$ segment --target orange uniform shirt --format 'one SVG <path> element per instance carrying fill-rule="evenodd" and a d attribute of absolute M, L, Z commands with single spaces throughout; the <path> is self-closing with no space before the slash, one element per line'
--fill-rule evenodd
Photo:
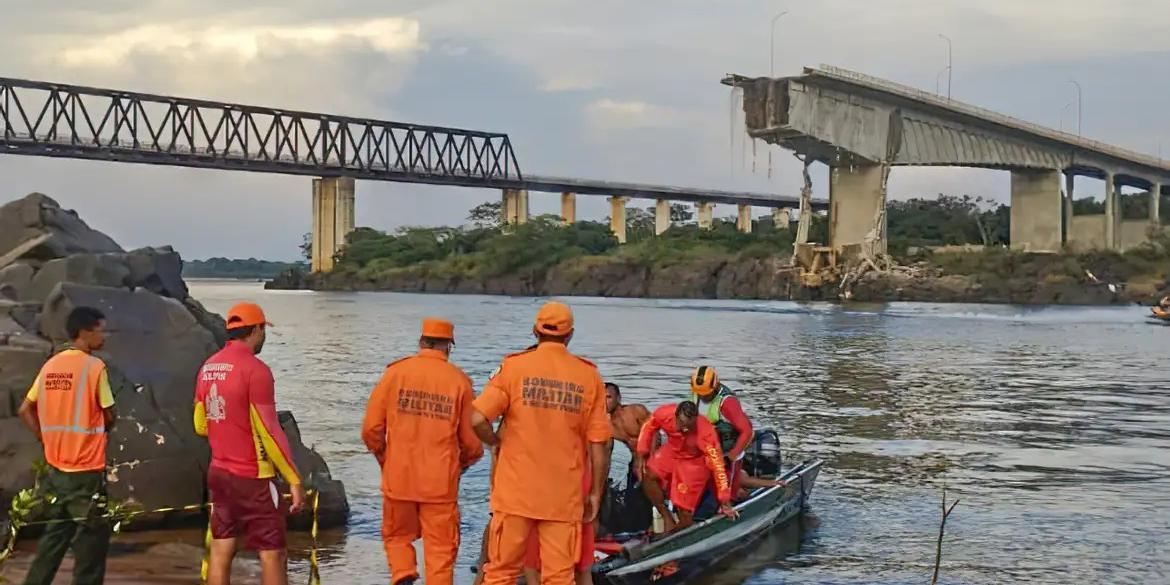
<path fill-rule="evenodd" d="M 545 342 L 528 351 L 508 356 L 473 404 L 489 421 L 505 415 L 507 423 L 500 432 L 500 449 L 492 481 L 491 504 L 493 511 L 539 520 L 581 522 L 585 496 L 581 491 L 588 443 L 608 442 L 612 434 L 605 406 L 604 383 L 594 364 L 569 352 L 565 344 Z"/>
<path fill-rule="evenodd" d="M 390 364 L 372 393 L 362 425 L 362 439 L 371 451 L 383 454 L 382 491 L 385 496 L 392 499 L 429 503 L 457 502 L 460 473 L 483 456 L 483 445 L 471 426 L 472 383 L 463 371 L 447 361 L 446 355 L 439 350 L 423 349 L 415 355 Z"/>
<path fill-rule="evenodd" d="M 718 501 L 726 503 L 732 499 L 730 479 L 724 462 L 718 434 L 713 425 L 701 415 L 696 418 L 695 427 L 692 432 L 684 434 L 679 431 L 676 422 L 677 404 L 669 404 L 657 408 L 643 426 L 639 436 L 637 452 L 642 457 L 649 457 L 655 436 L 660 429 L 667 434 L 667 442 L 659 449 L 664 449 L 677 460 L 701 458 L 711 472 Z"/>

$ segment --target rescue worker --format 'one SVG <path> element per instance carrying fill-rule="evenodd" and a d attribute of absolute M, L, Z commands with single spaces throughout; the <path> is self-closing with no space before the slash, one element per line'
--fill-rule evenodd
<path fill-rule="evenodd" d="M 583 522 L 581 530 L 581 541 L 580 552 L 574 569 L 575 585 L 592 585 L 593 581 L 591 571 L 594 560 L 594 541 L 596 533 L 596 517 L 593 522 Z M 524 573 L 527 584 L 536 585 L 540 582 L 541 567 L 539 537 L 534 533 L 529 536 L 524 564 Z M 592 482 L 592 475 L 590 462 L 586 458 L 581 489 L 584 497 L 588 497 Z"/>
<path fill-rule="evenodd" d="M 641 467 L 643 490 L 663 519 L 665 532 L 680 530 L 692 524 L 695 511 L 709 482 L 714 482 L 720 513 L 733 518 L 739 515 L 731 505 L 732 491 L 717 433 L 711 423 L 699 415 L 695 403 L 687 401 L 659 407 L 642 427 L 637 446 L 637 466 Z M 667 434 L 666 445 L 654 449 L 655 437 L 660 429 Z M 677 523 L 665 505 L 667 495 L 678 513 Z"/>
<path fill-rule="evenodd" d="M 595 365 L 567 351 L 575 328 L 570 307 L 558 302 L 548 302 L 538 311 L 533 330 L 538 342 L 536 348 L 507 356 L 474 403 L 473 424 L 479 437 L 490 446 L 499 445 L 499 456 L 493 472 L 491 499 L 492 516 L 484 584 L 489 585 L 513 585 L 522 570 L 529 535 L 535 533 L 540 545 L 541 582 L 547 585 L 569 585 L 574 582 L 574 567 L 580 555 L 582 521 L 591 523 L 598 513 L 608 471 L 608 444 L 612 435 L 605 408 L 603 383 Z M 592 485 L 587 498 L 582 494 L 583 461 L 591 462 Z M 491 422 L 503 415 L 508 422 L 498 434 L 492 430 Z"/>
<path fill-rule="evenodd" d="M 80 585 L 103 583 L 110 537 L 110 526 L 104 515 L 106 450 L 109 432 L 116 420 L 113 397 L 104 361 L 91 354 L 103 347 L 105 339 L 105 317 L 98 309 L 78 306 L 67 315 L 66 330 L 72 346 L 50 358 L 41 369 L 19 408 L 18 415 L 42 444 L 48 470 L 42 481 L 43 492 L 56 497 L 45 509 L 45 519 L 50 521 L 40 539 L 33 562 L 24 581 L 25 585 L 50 585 L 67 550 L 72 549 L 75 558 L 72 583 Z"/>
<path fill-rule="evenodd" d="M 383 519 L 382 534 L 393 585 L 411 583 L 419 578 L 413 541 L 422 538 L 427 585 L 451 585 L 460 538 L 458 495 L 461 474 L 483 456 L 483 447 L 471 426 L 472 383 L 466 374 L 448 360 L 455 341 L 453 323 L 429 317 L 422 322 L 419 350 L 415 355 L 390 363 L 371 394 L 361 431 L 362 439 L 382 468 Z"/>
<path fill-rule="evenodd" d="M 713 425 L 718 435 L 721 448 L 725 454 L 729 477 L 732 478 L 732 495 L 739 494 L 742 478 L 742 459 L 753 438 L 753 426 L 743 410 L 739 401 L 731 390 L 722 384 L 715 369 L 709 366 L 701 365 L 694 370 L 690 382 L 693 398 L 701 415 Z"/>
<path fill-rule="evenodd" d="M 268 366 L 257 357 L 265 344 L 267 327 L 271 326 L 260 307 L 252 303 L 240 303 L 230 308 L 226 321 L 228 341 L 224 348 L 206 360 L 199 372 L 195 391 L 194 424 L 196 434 L 208 437 L 211 453 L 207 482 L 212 509 L 208 585 L 228 585 L 239 538 L 244 537 L 244 546 L 259 553 L 262 585 L 287 585 L 286 510 L 273 479 L 278 473 L 290 487 L 292 503 L 287 512 L 295 514 L 305 507 L 306 494 L 292 456 L 288 441 L 278 421 L 275 404 L 273 375 Z"/>

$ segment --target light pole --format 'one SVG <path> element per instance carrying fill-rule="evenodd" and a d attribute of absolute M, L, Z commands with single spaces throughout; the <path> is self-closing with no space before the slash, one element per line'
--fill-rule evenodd
<path fill-rule="evenodd" d="M 947 36 L 941 33 L 937 36 L 946 41 L 948 48 L 948 63 L 946 69 L 948 73 L 948 92 L 947 96 L 949 101 L 951 98 L 952 80 L 953 70 L 953 44 L 951 39 Z"/>
<path fill-rule="evenodd" d="M 1082 137 L 1083 106 L 1083 93 L 1081 85 L 1075 80 L 1070 79 L 1069 82 L 1075 86 L 1077 90 L 1078 101 L 1077 102 L 1077 111 L 1078 115 L 1077 122 L 1077 132 L 1078 138 Z"/>
<path fill-rule="evenodd" d="M 782 11 L 771 19 L 771 28 L 770 51 L 770 72 L 771 76 L 775 76 L 774 64 L 775 48 L 774 49 L 775 41 L 775 27 L 776 23 L 780 18 L 789 13 L 786 11 Z"/>
<path fill-rule="evenodd" d="M 1060 131 L 1062 132 L 1064 131 L 1065 113 L 1074 105 L 1070 102 L 1063 107 L 1060 112 Z"/>

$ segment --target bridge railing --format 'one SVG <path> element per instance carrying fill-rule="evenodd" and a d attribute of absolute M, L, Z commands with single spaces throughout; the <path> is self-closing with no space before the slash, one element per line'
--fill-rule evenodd
<path fill-rule="evenodd" d="M 317 175 L 346 175 L 358 178 L 437 183 L 483 183 L 489 185 L 523 178 L 507 134 L 393 122 L 14 79 L 0 78 L 0 149 L 10 153 Z"/>

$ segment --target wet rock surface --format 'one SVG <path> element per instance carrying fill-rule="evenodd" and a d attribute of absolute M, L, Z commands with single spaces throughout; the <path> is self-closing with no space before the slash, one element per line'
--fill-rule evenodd
<path fill-rule="evenodd" d="M 99 355 L 107 364 L 119 419 L 108 436 L 109 495 L 149 509 L 184 506 L 204 501 L 209 452 L 206 440 L 193 434 L 193 398 L 197 369 L 226 341 L 223 319 L 192 299 L 181 276 L 182 259 L 169 247 L 123 251 L 112 239 L 86 225 L 74 212 L 61 209 L 56 202 L 40 193 L 0 206 L 0 256 L 10 263 L 0 267 L 0 502 L 7 502 L 15 492 L 32 484 L 32 462 L 41 456 L 41 447 L 16 417 L 16 410 L 44 361 L 66 342 L 65 318 L 75 306 L 94 306 L 107 315 L 108 340 Z M 303 444 L 292 413 L 280 413 L 307 487 L 321 489 L 322 526 L 343 524 L 349 511 L 343 485 L 332 479 L 324 459 Z M 178 518 L 175 512 L 138 519 L 130 527 L 160 526 Z"/>

